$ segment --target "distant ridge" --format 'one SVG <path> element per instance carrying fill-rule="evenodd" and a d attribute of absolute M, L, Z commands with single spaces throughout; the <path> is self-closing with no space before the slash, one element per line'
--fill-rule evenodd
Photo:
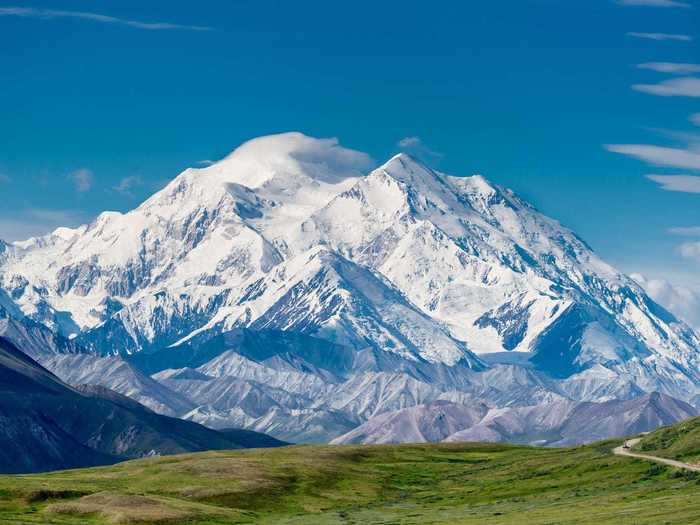
<path fill-rule="evenodd" d="M 102 387 L 89 386 L 74 389 L 66 385 L 4 338 L 0 338 L 0 472 L 9 473 L 34 472 L 114 463 L 121 460 L 149 455 L 256 446 L 280 446 L 281 442 L 247 431 L 240 432 L 235 430 L 220 433 L 190 422 L 158 415 L 132 400 Z"/>

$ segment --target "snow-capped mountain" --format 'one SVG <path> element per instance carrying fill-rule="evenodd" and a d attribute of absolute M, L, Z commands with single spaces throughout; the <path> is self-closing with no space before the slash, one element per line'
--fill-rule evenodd
<path fill-rule="evenodd" d="M 77 347 L 97 355 L 146 356 L 134 364 L 159 363 L 147 371 L 187 401 L 168 407 L 162 395 L 157 398 L 166 411 L 220 427 L 232 422 L 263 430 L 281 424 L 283 437 L 313 435 L 294 425 L 322 428 L 324 420 L 340 432 L 382 412 L 445 399 L 481 399 L 495 406 L 514 406 L 559 400 L 602 401 L 631 398 L 656 391 L 690 402 L 700 395 L 700 336 L 650 299 L 636 282 L 605 263 L 574 233 L 539 212 L 510 191 L 479 176 L 453 177 L 433 170 L 402 153 L 372 171 L 367 155 L 341 147 L 336 141 L 290 133 L 251 140 L 211 167 L 187 170 L 130 213 L 104 212 L 91 223 L 75 229 L 61 228 L 44 237 L 2 245 L 0 253 L 0 305 L 13 316 L 48 325 Z M 277 334 L 290 349 L 266 355 L 241 353 L 246 342 L 216 339 L 231 332 Z M 303 345 L 278 334 L 309 338 L 323 359 L 312 358 Z M 125 370 L 120 363 L 90 360 L 120 375 Z M 387 395 L 382 384 L 411 395 Z"/>

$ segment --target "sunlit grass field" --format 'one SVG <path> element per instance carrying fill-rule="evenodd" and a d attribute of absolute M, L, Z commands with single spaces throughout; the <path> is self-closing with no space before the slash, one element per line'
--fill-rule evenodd
<path fill-rule="evenodd" d="M 614 456 L 609 452 L 618 442 L 610 442 L 568 449 L 546 449 L 487 444 L 461 444 L 333 447 L 329 446 L 299 446 L 277 449 L 213 452 L 136 460 L 114 466 L 25 476 L 0 476 L 0 524 L 102 524 L 125 523 L 211 524 L 254 523 L 285 524 L 365 524 L 369 523 L 398 524 L 454 523 L 459 524 L 621 524 L 697 523 L 700 519 L 700 484 L 698 477 L 639 460 Z"/>

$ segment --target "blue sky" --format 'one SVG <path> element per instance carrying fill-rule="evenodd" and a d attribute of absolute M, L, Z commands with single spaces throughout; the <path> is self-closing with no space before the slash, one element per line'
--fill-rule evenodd
<path fill-rule="evenodd" d="M 583 236 L 600 254 L 624 270 L 700 289 L 700 64 L 700 7 L 676 0 L 512 0 L 500 2 L 411 1 L 299 2 L 267 1 L 55 1 L 0 3 L 0 237 L 11 240 L 88 220 L 104 209 L 129 210 L 187 166 L 224 156 L 246 138 L 293 129 L 318 137 L 338 137 L 342 145 L 367 152 L 378 162 L 405 148 L 445 172 L 462 175 L 478 172 L 518 193 Z"/>

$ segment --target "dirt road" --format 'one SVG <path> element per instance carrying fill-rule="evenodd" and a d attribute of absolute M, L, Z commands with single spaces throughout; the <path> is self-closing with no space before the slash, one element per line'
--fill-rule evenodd
<path fill-rule="evenodd" d="M 617 455 L 637 458 L 659 463 L 679 468 L 697 472 L 700 472 L 700 466 L 681 462 L 676 460 L 643 454 L 638 453 L 629 449 L 640 442 L 641 438 L 636 438 L 625 441 L 625 445 L 630 448 L 624 448 L 624 446 L 620 446 L 614 449 L 613 453 Z"/>

